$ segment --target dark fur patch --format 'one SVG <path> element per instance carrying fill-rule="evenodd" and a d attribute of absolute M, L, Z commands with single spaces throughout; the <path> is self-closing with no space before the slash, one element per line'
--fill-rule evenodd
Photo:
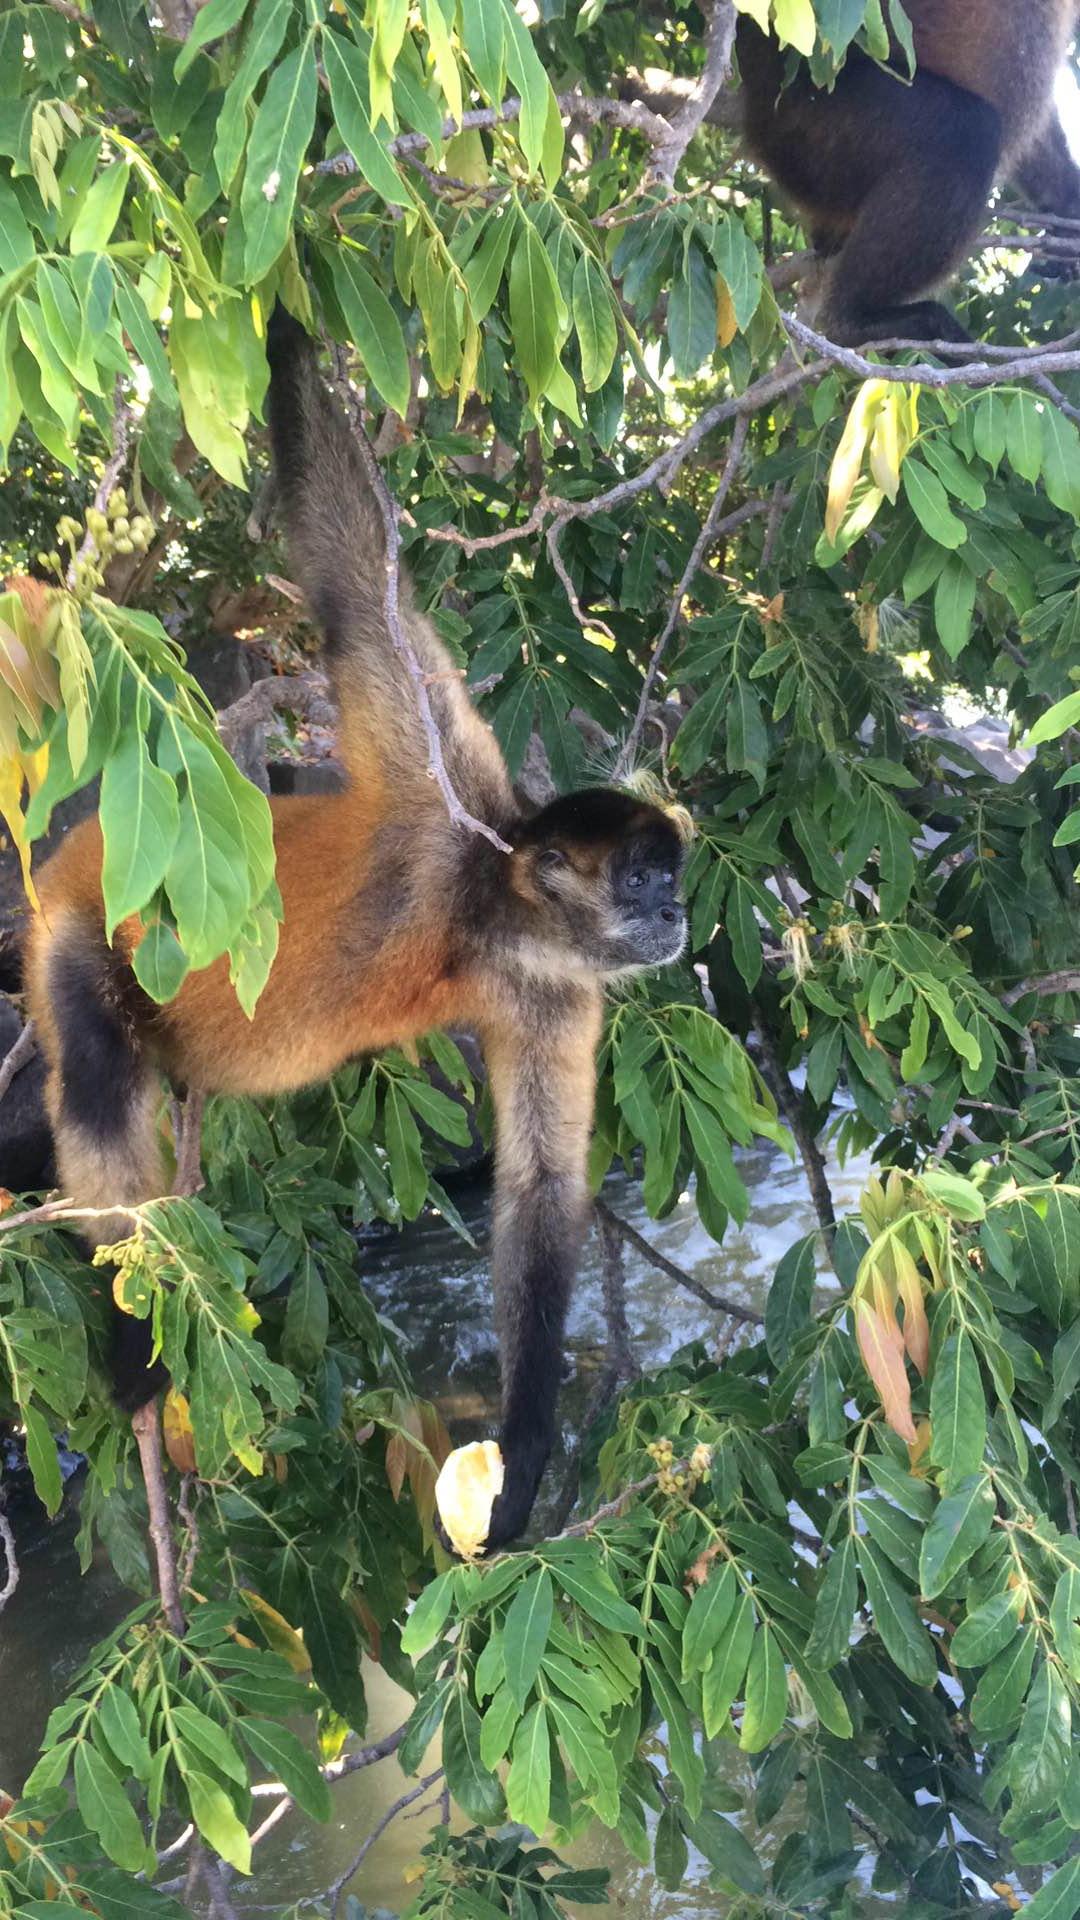
<path fill-rule="evenodd" d="M 59 1035 L 63 1120 L 106 1143 L 119 1139 L 127 1130 L 130 1106 L 143 1077 L 143 1064 L 130 1011 L 130 996 L 139 991 L 122 963 L 108 950 L 102 935 L 95 939 L 84 931 L 81 944 L 59 945 L 49 961 L 49 988 Z"/>
<path fill-rule="evenodd" d="M 619 841 L 631 833 L 654 829 L 660 834 L 669 834 L 677 844 L 677 834 L 659 810 L 615 789 L 587 788 L 556 798 L 520 827 L 515 837 L 521 846 L 540 845 L 564 838 L 582 845 Z"/>

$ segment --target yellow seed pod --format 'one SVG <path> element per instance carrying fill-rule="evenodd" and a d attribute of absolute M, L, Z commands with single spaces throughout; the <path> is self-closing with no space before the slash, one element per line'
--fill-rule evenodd
<path fill-rule="evenodd" d="M 462 1558 L 472 1559 L 481 1551 L 487 1539 L 494 1502 L 503 1488 L 504 1464 L 499 1443 L 490 1440 L 470 1444 L 452 1451 L 438 1475 L 435 1491 L 437 1510 L 453 1547 Z"/>

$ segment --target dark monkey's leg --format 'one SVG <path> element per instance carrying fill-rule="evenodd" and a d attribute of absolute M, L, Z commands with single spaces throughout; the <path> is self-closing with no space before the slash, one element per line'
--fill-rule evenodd
<path fill-rule="evenodd" d="M 164 1171 L 157 1122 L 161 1096 L 159 1078 L 138 1042 L 129 999 L 140 991 L 116 955 L 107 948 L 101 926 L 75 919 L 59 929 L 47 961 L 48 992 L 59 1050 L 48 1091 L 61 1191 L 81 1205 L 104 1208 L 147 1199 L 164 1191 Z M 151 1399 L 167 1379 L 160 1361 L 150 1365 L 151 1324 L 113 1308 L 110 1358 L 115 1397 L 130 1412 Z M 79 1225 L 90 1245 L 106 1244 L 127 1237 L 132 1223 L 123 1213 Z M 103 1283 L 111 1289 L 113 1268 L 104 1268 Z"/>
<path fill-rule="evenodd" d="M 893 336 L 965 340 L 967 336 L 940 302 L 917 298 L 948 276 L 979 229 L 1000 156 L 1001 128 L 994 108 L 925 70 L 907 86 L 858 54 L 850 57 L 831 94 L 813 87 L 803 71 L 784 89 L 785 63 L 776 46 L 742 16 L 738 41 L 747 144 L 807 214 L 814 230 L 848 229 L 829 271 L 821 318 L 822 329 L 844 345 Z"/>

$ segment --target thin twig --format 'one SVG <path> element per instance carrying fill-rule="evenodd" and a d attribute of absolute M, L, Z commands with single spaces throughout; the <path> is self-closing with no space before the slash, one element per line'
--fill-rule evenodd
<path fill-rule="evenodd" d="M 196 1474 L 186 1471 L 181 1477 L 181 1485 L 177 1505 L 178 1512 L 186 1537 L 183 1554 L 178 1571 L 178 1582 L 181 1592 L 187 1592 L 190 1587 L 200 1547 L 200 1533 L 193 1502 L 193 1496 L 198 1484 Z"/>
<path fill-rule="evenodd" d="M 659 1481 L 659 1470 L 628 1485 L 610 1501 L 602 1505 L 586 1518 L 564 1528 L 562 1532 L 552 1537 L 560 1539 L 589 1536 L 602 1521 L 621 1515 L 627 1502 L 639 1494 L 654 1491 Z M 687 1459 L 675 1461 L 666 1471 L 673 1475 L 686 1471 L 689 1463 Z"/>
<path fill-rule="evenodd" d="M 177 1565 L 164 1472 L 158 1404 L 156 1397 L 137 1410 L 132 1417 L 132 1430 L 135 1436 L 146 1490 L 149 1513 L 149 1530 L 155 1553 L 159 1591 L 166 1618 L 172 1631 L 179 1637 L 185 1633 L 186 1625 L 181 1599 Z"/>
<path fill-rule="evenodd" d="M 390 495 L 360 419 L 358 405 L 339 362 L 338 392 L 346 407 L 360 460 L 383 522 L 385 583 L 384 592 L 384 615 L 391 640 L 409 675 L 427 744 L 429 772 L 440 790 L 451 822 L 485 838 L 501 852 L 510 853 L 512 849 L 491 826 L 472 815 L 459 800 L 446 768 L 440 732 L 432 709 L 427 677 L 402 621 L 399 600 L 400 578 L 400 537 L 397 506 Z"/>
<path fill-rule="evenodd" d="M 0 1506 L 0 1543 L 3 1547 L 5 1559 L 5 1576 L 4 1583 L 0 1590 L 0 1611 L 2 1611 L 14 1593 L 19 1583 L 20 1573 L 13 1530 L 2 1506 Z"/>
<path fill-rule="evenodd" d="M 708 513 L 672 598 L 667 618 L 652 653 L 642 686 L 633 722 L 620 753 L 615 778 L 622 778 L 632 764 L 646 720 L 649 702 L 664 653 L 679 621 L 683 601 L 705 556 L 717 535 L 721 513 L 741 458 L 749 429 L 749 417 L 744 415 L 736 419 L 724 467 Z"/>
<path fill-rule="evenodd" d="M 324 1903 L 328 1905 L 335 1920 L 344 1888 L 359 1870 L 368 1853 L 389 1825 L 404 1809 L 412 1804 L 443 1776 L 443 1770 L 439 1767 L 394 1802 L 367 1836 L 354 1857 L 342 1873 L 330 1884 L 322 1898 Z"/>
<path fill-rule="evenodd" d="M 13 1079 L 22 1066 L 34 1055 L 37 1049 L 35 1029 L 33 1021 L 27 1021 L 16 1040 L 0 1064 L 0 1101 L 4 1097 Z"/>
<path fill-rule="evenodd" d="M 583 632 L 592 629 L 600 632 L 614 643 L 616 637 L 609 626 L 599 617 L 588 615 L 582 609 L 577 593 L 560 549 L 559 538 L 566 521 L 558 518 L 549 527 L 546 538 L 546 542 L 551 562 L 562 585 L 574 617 Z"/>
<path fill-rule="evenodd" d="M 324 1765 L 321 1770 L 324 1779 L 331 1784 L 391 1756 L 400 1746 L 405 1736 L 408 1722 L 404 1722 L 389 1734 L 372 1744 Z M 271 1812 L 250 1837 L 253 1849 L 294 1807 L 296 1802 L 281 1782 L 269 1782 L 254 1790 L 259 1793 L 280 1793 L 281 1797 Z"/>
<path fill-rule="evenodd" d="M 120 376 L 115 383 L 112 434 L 113 451 L 104 468 L 93 502 L 98 511 L 104 513 L 110 496 L 118 483 L 126 461 L 132 420 L 132 411 L 122 396 Z M 66 583 L 69 588 L 74 587 L 78 563 L 98 551 L 94 536 L 88 531 L 67 570 Z"/>
<path fill-rule="evenodd" d="M 861 378 L 901 384 L 915 384 L 937 390 L 960 386 L 976 390 L 1039 374 L 1080 371 L 1080 350 L 1018 350 L 1008 359 L 994 363 L 976 347 L 978 357 L 956 367 L 941 368 L 922 361 L 898 366 L 870 359 L 856 349 L 844 347 L 827 338 L 787 311 L 780 315 L 788 334 L 801 346 L 811 348 L 829 362 Z M 871 342 L 872 349 L 879 352 L 887 343 Z"/>
<path fill-rule="evenodd" d="M 763 1325 L 763 1316 L 735 1301 L 709 1289 L 655 1247 L 634 1227 L 611 1209 L 606 1202 L 596 1200 L 594 1210 L 602 1218 L 607 1219 L 626 1242 L 633 1247 L 650 1263 L 716 1313 L 728 1316 L 742 1324 L 758 1326 Z"/>
<path fill-rule="evenodd" d="M 228 1894 L 224 1873 L 220 1859 L 208 1849 L 204 1849 L 201 1861 L 202 1877 L 210 1897 L 211 1913 L 218 1916 L 218 1920 L 238 1920 L 237 1911 Z"/>

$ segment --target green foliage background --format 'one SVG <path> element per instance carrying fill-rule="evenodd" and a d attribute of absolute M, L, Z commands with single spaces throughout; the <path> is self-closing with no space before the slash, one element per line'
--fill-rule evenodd
<path fill-rule="evenodd" d="M 748 1211 L 735 1148 L 820 1134 L 889 1168 L 855 1217 L 791 1247 L 775 1274 L 762 1335 L 716 1359 L 703 1341 L 627 1391 L 588 1436 L 581 1514 L 646 1481 L 624 1511 L 481 1568 L 436 1565 L 430 1529 L 433 1471 L 446 1439 L 357 1280 L 353 1223 L 455 1211 L 433 1170 L 469 1136 L 464 1108 L 395 1055 L 289 1103 L 215 1103 L 206 1130 L 207 1190 L 142 1208 L 121 1254 L 126 1303 L 153 1319 L 191 1424 L 171 1437 L 199 1518 L 182 1638 L 150 1596 L 91 1658 L 49 1723 L 22 1802 L 0 1813 L 0 1912 L 40 1920 L 61 1905 L 165 1915 L 156 1857 L 188 1820 L 224 1863 L 248 1870 L 255 1780 L 278 1778 L 312 1819 L 327 1818 L 335 1765 L 364 1739 L 363 1649 L 416 1698 L 391 1764 L 412 1778 L 437 1731 L 459 1831 L 436 1831 L 408 1914 L 525 1920 L 604 1900 L 603 1874 L 564 1867 L 551 1849 L 603 1822 L 673 1890 L 698 1849 L 727 1913 L 860 1915 L 895 1894 L 912 1917 L 1003 1911 L 1024 1891 L 1034 1920 L 1079 1913 L 1080 1570 L 1074 1486 L 1080 1475 L 1080 1203 L 1073 730 L 1080 722 L 1080 361 L 1066 350 L 1046 372 L 1006 351 L 969 383 L 939 387 L 807 352 L 791 362 L 767 268 L 796 235 L 721 128 L 704 126 L 667 183 L 622 96 L 635 69 L 699 70 L 704 17 L 593 1 L 527 18 L 506 0 L 210 0 L 195 16 L 121 0 L 0 11 L 0 440 L 10 468 L 0 524 L 8 562 L 49 569 L 59 589 L 44 627 L 0 597 L 0 801 L 17 838 L 39 838 L 56 802 L 101 772 L 107 913 L 143 917 L 138 977 L 159 1000 L 223 953 L 249 1009 L 273 960 L 278 913 L 266 801 L 236 772 L 173 635 L 196 638 L 213 574 L 246 586 L 259 571 L 239 531 L 261 454 L 265 319 L 278 293 L 349 353 L 404 521 L 409 564 L 517 771 L 537 733 L 559 788 L 598 773 L 578 718 L 623 737 L 722 472 L 732 524 L 694 573 L 656 685 L 672 728 L 643 742 L 698 829 L 688 878 L 694 962 L 634 988 L 614 1005 L 604 1043 L 593 1171 L 640 1169 L 648 1211 L 663 1217 L 689 1182 L 714 1237 Z M 108 1404 L 99 1281 L 53 1226 L 6 1231 L 0 1268 L 0 1411 L 22 1426 L 37 1489 L 51 1513 L 62 1497 L 54 1433 L 89 1455 L 81 1534 L 149 1597 L 145 1500 L 129 1430 Z M 1003 242 L 977 258 L 958 298 L 978 339 L 1011 349 L 1066 335 L 1072 292 Z M 852 44 L 883 53 L 880 0 L 758 0 L 750 10 L 827 82 Z M 1038 750 L 1012 785 L 996 782 L 966 748 L 912 724 L 917 701 L 950 693 L 1001 715 Z M 158 531 L 144 563 L 116 526 L 69 576 L 78 529 L 112 446 L 121 400 L 130 509 L 153 507 Z M 770 1087 L 741 1043 L 755 1026 L 781 1063 Z M 450 1041 L 429 1051 L 467 1101 L 472 1081 Z M 840 1283 L 827 1312 L 814 1307 L 818 1262 Z"/>

